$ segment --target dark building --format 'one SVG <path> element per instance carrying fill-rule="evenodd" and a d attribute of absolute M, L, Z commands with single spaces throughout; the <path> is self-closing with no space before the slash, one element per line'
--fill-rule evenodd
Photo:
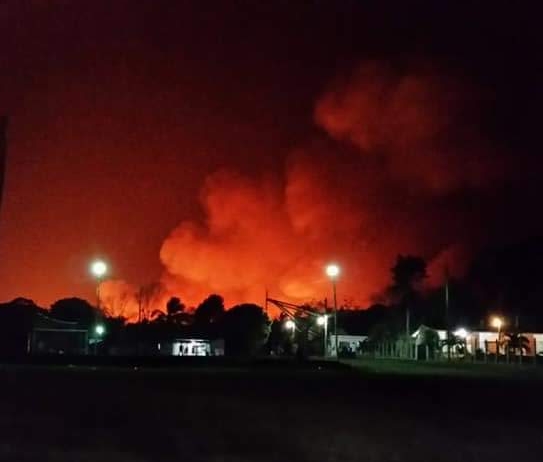
<path fill-rule="evenodd" d="M 18 298 L 8 303 L 0 304 L 0 357 L 18 357 L 30 354 L 86 354 L 88 350 L 88 330 L 77 323 L 64 321 L 49 317 L 47 310 L 39 307 L 31 300 L 23 298 Z"/>

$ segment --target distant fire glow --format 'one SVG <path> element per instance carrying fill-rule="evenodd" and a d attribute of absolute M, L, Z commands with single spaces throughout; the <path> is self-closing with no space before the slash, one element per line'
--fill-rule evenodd
<path fill-rule="evenodd" d="M 308 143 L 287 154 L 283 172 L 261 176 L 248 176 L 229 168 L 220 169 L 208 175 L 201 189 L 200 200 L 203 219 L 183 219 L 163 242 L 159 253 L 165 271 L 161 278 L 162 294 L 178 295 L 190 306 L 195 306 L 211 293 L 220 293 L 228 304 L 260 301 L 266 288 L 277 298 L 299 303 L 324 299 L 329 291 L 329 281 L 339 279 L 341 268 L 328 260 L 335 254 L 350 270 L 342 278 L 341 296 L 356 306 L 368 306 L 390 283 L 390 269 L 397 255 L 406 252 L 422 255 L 429 261 L 429 284 L 441 284 L 445 264 L 457 275 L 464 269 L 467 251 L 461 237 L 453 232 L 454 216 L 442 208 L 444 198 L 466 187 L 484 190 L 500 172 L 484 149 L 471 158 L 474 148 L 479 145 L 476 135 L 464 132 L 462 140 L 470 146 L 448 144 L 445 150 L 442 140 L 450 140 L 457 113 L 465 104 L 461 97 L 450 101 L 448 93 L 461 87 L 430 74 L 416 73 L 395 77 L 387 67 L 374 63 L 360 68 L 347 80 L 324 93 L 315 104 L 315 122 L 329 138 L 327 142 Z M 111 304 L 136 307 L 135 295 L 131 302 L 117 303 L 110 284 Z M 116 287 L 126 287 L 126 283 L 118 281 Z"/>

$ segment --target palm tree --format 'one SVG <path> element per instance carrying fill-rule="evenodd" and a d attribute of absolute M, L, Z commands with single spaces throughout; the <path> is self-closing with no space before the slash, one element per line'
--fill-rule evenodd
<path fill-rule="evenodd" d="M 421 344 L 428 348 L 428 353 L 430 354 L 430 358 L 425 359 L 435 358 L 436 353 L 439 349 L 440 345 L 440 340 L 438 332 L 435 330 L 430 328 L 426 328 L 421 331 Z"/>
<path fill-rule="evenodd" d="M 466 343 L 466 339 L 457 335 L 451 333 L 448 339 L 444 339 L 441 343 L 442 347 L 447 345 L 451 352 L 455 351 L 457 355 L 465 355 L 467 352 Z"/>
<path fill-rule="evenodd" d="M 508 351 L 516 355 L 519 350 L 521 359 L 525 351 L 527 354 L 530 350 L 530 342 L 528 338 L 520 333 L 512 332 L 512 333 L 506 333 L 504 342 Z"/>

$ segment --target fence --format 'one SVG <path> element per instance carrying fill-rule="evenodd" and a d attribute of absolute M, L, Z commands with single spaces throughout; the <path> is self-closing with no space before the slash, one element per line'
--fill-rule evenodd
<path fill-rule="evenodd" d="M 447 345 L 437 348 L 422 344 L 417 344 L 416 339 L 382 342 L 367 342 L 362 351 L 362 356 L 384 359 L 396 359 L 437 361 L 458 360 L 483 363 L 524 364 L 534 364 L 543 363 L 543 359 L 536 340 L 532 339 L 529 349 L 523 348 L 514 348 L 498 341 L 484 341 L 484 348 L 473 351 L 469 351 L 467 344 L 451 346 L 450 357 L 447 349 Z"/>

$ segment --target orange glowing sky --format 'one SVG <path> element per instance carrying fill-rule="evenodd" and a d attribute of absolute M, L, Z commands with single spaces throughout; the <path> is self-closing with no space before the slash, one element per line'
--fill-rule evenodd
<path fill-rule="evenodd" d="M 509 33 L 493 24 L 465 25 L 462 41 L 450 38 L 456 19 L 463 17 L 463 10 L 441 11 L 437 6 L 405 26 L 401 6 L 394 11 L 348 1 L 294 7 L 282 1 L 272 6 L 241 4 L 201 10 L 196 2 L 183 4 L 123 1 L 82 3 L 59 1 L 6 2 L 0 9 L 1 51 L 0 110 L 10 116 L 9 145 L 3 206 L 0 215 L 0 300 L 26 296 L 46 306 L 58 298 L 75 295 L 93 299 L 94 284 L 87 270 L 90 259 L 99 256 L 109 260 L 112 280 L 102 288 L 108 296 L 160 280 L 166 294 L 176 294 L 193 306 L 213 291 L 224 295 L 228 304 L 243 301 L 262 302 L 266 287 L 275 298 L 304 301 L 329 296 L 329 284 L 322 272 L 327 261 L 336 260 L 343 268 L 340 297 L 365 306 L 388 282 L 390 269 L 397 253 L 418 253 L 430 261 L 431 283 L 438 284 L 444 263 L 461 273 L 479 244 L 513 232 L 502 216 L 515 223 L 514 233 L 534 234 L 542 224 L 520 205 L 541 193 L 533 175 L 538 164 L 533 123 L 526 122 L 540 93 L 529 69 L 520 76 L 501 68 L 503 60 L 520 61 L 530 50 L 505 48 L 498 57 L 496 43 L 509 43 Z M 536 92 L 523 99 L 511 89 Z M 496 20 L 506 23 L 510 17 L 497 11 Z M 531 34 L 530 23 L 521 32 Z"/>

